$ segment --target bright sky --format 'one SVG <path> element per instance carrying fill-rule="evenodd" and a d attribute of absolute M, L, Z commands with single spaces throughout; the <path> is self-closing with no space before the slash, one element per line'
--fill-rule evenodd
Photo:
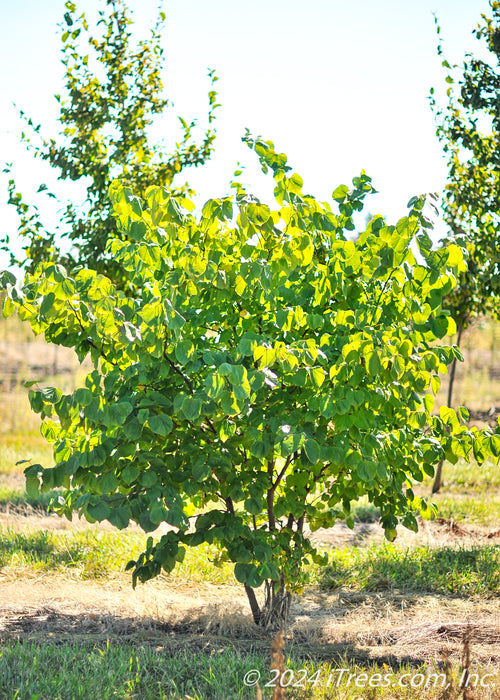
<path fill-rule="evenodd" d="M 446 167 L 428 100 L 431 85 L 444 91 L 444 75 L 437 53 L 433 12 L 438 13 L 447 60 L 461 64 L 466 51 L 477 53 L 481 44 L 471 35 L 482 14 L 490 11 L 487 0 L 300 0 L 217 0 L 164 1 L 167 18 L 165 92 L 175 105 L 154 130 L 170 144 L 176 139 L 176 115 L 199 118 L 200 126 L 205 126 L 209 67 L 220 77 L 216 152 L 210 164 L 184 175 L 204 200 L 225 194 L 238 161 L 247 167 L 243 178 L 258 196 L 269 196 L 265 177 L 255 165 L 256 157 L 240 142 L 247 126 L 253 133 L 274 141 L 279 150 L 288 154 L 290 165 L 303 176 L 306 191 L 326 201 L 338 184 L 347 183 L 363 169 L 370 175 L 379 194 L 367 200 L 366 210 L 386 215 L 391 224 L 404 215 L 409 197 L 428 191 L 442 191 L 446 180 Z M 28 199 L 41 181 L 56 187 L 61 194 L 79 202 L 83 191 L 71 185 L 54 185 L 55 174 L 41 163 L 35 163 L 19 143 L 21 125 L 12 101 L 29 114 L 48 136 L 57 135 L 57 105 L 52 96 L 62 90 L 63 72 L 57 26 L 64 12 L 63 0 L 20 0 L 16 3 L 3 1 L 0 11 L 0 163 L 13 162 L 18 186 Z M 156 13 L 157 0 L 130 0 L 139 39 L 144 36 Z M 16 217 L 6 203 L 6 175 L 0 181 L 0 227 L 15 236 Z M 76 4 L 92 19 L 105 0 L 87 0 Z M 8 259 L 0 254 L 0 269 Z"/>

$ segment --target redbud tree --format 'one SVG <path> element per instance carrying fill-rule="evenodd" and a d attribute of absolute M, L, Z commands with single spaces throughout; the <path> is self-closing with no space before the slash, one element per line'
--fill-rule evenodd
<path fill-rule="evenodd" d="M 30 389 L 31 407 L 42 417 L 42 433 L 54 448 L 55 467 L 32 465 L 26 469 L 28 491 L 61 489 L 55 508 L 69 518 L 75 510 L 91 522 L 106 520 L 121 529 L 135 521 L 149 535 L 144 553 L 128 564 L 135 584 L 172 570 L 188 548 L 207 543 L 218 546 L 221 560 L 233 561 L 235 577 L 245 586 L 255 623 L 265 626 L 285 616 L 291 594 L 307 582 L 307 562 L 326 563 L 307 533 L 343 520 L 352 525 L 351 505 L 364 496 L 378 508 L 387 539 L 394 540 L 398 524 L 417 531 L 417 514 L 430 508 L 413 490 L 441 459 L 475 456 L 479 462 L 500 452 L 500 435 L 466 427 L 466 410 L 433 409 L 440 376 L 460 350 L 435 342 L 455 332 L 455 321 L 440 305 L 465 267 L 461 249 L 454 244 L 433 251 L 422 197 L 411 199 L 408 214 L 393 226 L 377 215 L 353 243 L 347 236 L 354 228 L 353 217 L 373 188 L 366 173 L 333 191 L 334 208 L 303 192 L 303 182 L 269 141 L 245 139 L 275 180 L 275 202 L 269 207 L 234 183 L 234 196 L 209 200 L 197 215 L 191 202 L 160 187 L 150 187 L 142 199 L 116 180 L 109 191 L 118 233 L 107 248 L 137 291 L 127 295 L 95 270 L 81 269 L 71 276 L 59 264 L 43 263 L 18 286 L 9 272 L 2 275 L 7 294 L 4 313 L 15 311 L 50 342 L 74 348 L 80 360 L 90 356 L 94 367 L 80 388 L 68 395 L 53 387 Z M 254 590 L 264 584 L 267 595 L 260 604 Z M 166 535 L 154 536 L 160 524 L 170 525 Z"/>

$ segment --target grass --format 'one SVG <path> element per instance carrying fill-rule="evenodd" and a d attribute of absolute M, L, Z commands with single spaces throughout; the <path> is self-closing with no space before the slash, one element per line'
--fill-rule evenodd
<path fill-rule="evenodd" d="M 48 444 L 39 432 L 39 417 L 37 417 L 37 426 L 36 431 L 12 432 L 6 435 L 2 435 L 0 441 L 0 473 L 8 474 L 9 473 L 22 474 L 24 467 L 28 466 L 28 463 L 21 465 L 16 464 L 22 460 L 27 460 L 32 463 L 39 463 L 46 467 L 53 466 L 52 446 Z"/>
<path fill-rule="evenodd" d="M 8 440 L 11 434 L 36 436 L 40 426 L 40 417 L 31 412 L 27 394 L 28 390 L 17 387 L 12 391 L 8 392 L 4 391 L 0 391 L 0 436 L 4 437 Z"/>
<path fill-rule="evenodd" d="M 124 559 L 128 560 L 142 551 L 144 538 L 130 535 L 118 537 L 115 533 L 96 533 L 88 530 L 72 532 L 64 532 L 41 530 L 29 532 L 17 531 L 10 528 L 1 528 L 0 533 L 0 566 L 5 567 L 12 567 L 30 570 L 34 572 L 50 571 L 55 572 L 64 572 L 71 577 L 84 579 L 108 577 L 123 569 Z"/>
<path fill-rule="evenodd" d="M 489 318 L 475 319 L 470 326 L 464 331 L 460 348 L 464 356 L 464 363 L 458 363 L 454 391 L 454 397 L 453 402 L 455 406 L 463 405 L 474 410 L 488 410 L 491 406 L 500 405 L 500 379 L 496 376 L 490 377 L 490 368 L 498 368 L 500 364 L 500 324 Z M 441 377 L 441 387 L 436 400 L 436 406 L 446 403 L 449 374 Z M 454 336 L 439 342 L 454 344 L 458 337 Z"/>
<path fill-rule="evenodd" d="M 454 465 L 445 462 L 444 469 L 444 483 L 439 493 L 429 498 L 439 507 L 437 517 L 453 520 L 461 526 L 470 527 L 486 527 L 493 530 L 499 527 L 500 501 L 500 469 L 496 465 L 489 461 L 481 465 L 475 463 L 467 464 L 464 460 L 460 460 Z M 424 494 L 429 497 L 431 480 L 427 480 L 424 486 L 416 489 L 419 495 Z"/>
<path fill-rule="evenodd" d="M 315 572 L 315 578 L 322 588 L 368 591 L 395 590 L 403 592 L 416 591 L 463 596 L 480 596 L 491 597 L 500 595 L 500 546 L 491 545 L 464 547 L 441 547 L 419 546 L 408 548 L 402 548 L 389 544 L 358 548 L 347 548 L 333 551 L 330 555 L 330 562 L 326 568 Z"/>
<path fill-rule="evenodd" d="M 71 578 L 84 580 L 93 579 L 109 579 L 123 571 L 126 563 L 135 558 L 145 549 L 146 536 L 138 532 L 105 531 L 88 528 L 81 530 L 18 530 L 11 527 L 0 527 L 0 564 L 2 568 L 10 567 L 28 572 L 55 572 L 62 573 Z M 169 579 L 200 582 L 209 580 L 213 584 L 236 584 L 230 564 L 214 565 L 216 550 L 207 544 L 188 551 L 184 561 L 169 575 Z"/>
<path fill-rule="evenodd" d="M 265 658 L 250 654 L 244 655 L 232 650 L 212 655 L 181 652 L 173 656 L 164 650 L 156 651 L 147 647 L 137 648 L 129 644 L 107 644 L 103 649 L 92 645 L 76 645 L 64 644 L 60 646 L 15 643 L 4 646 L 0 662 L 0 697 L 32 700 L 33 696 L 46 700 L 77 700 L 104 698 L 155 700 L 170 700 L 174 698 L 218 698 L 255 698 L 255 692 L 243 685 L 243 676 L 248 669 L 257 668 L 265 675 Z"/>
<path fill-rule="evenodd" d="M 35 341 L 35 336 L 28 323 L 23 323 L 15 314 L 7 318 L 0 314 L 0 340 L 10 344 L 29 343 Z M 3 304 L 4 298 L 4 293 L 0 293 L 0 308 Z"/>
<path fill-rule="evenodd" d="M 445 493 L 456 492 L 463 493 L 465 490 L 480 493 L 491 493 L 492 488 L 500 490 L 500 468 L 489 460 L 481 465 L 474 462 L 470 464 L 461 459 L 455 465 L 448 463 L 445 464 L 445 483 L 443 489 Z"/>
<path fill-rule="evenodd" d="M 14 488 L 7 486 L 0 486 L 0 513 L 3 510 L 13 510 L 19 512 L 27 512 L 32 509 L 47 513 L 51 511 L 51 503 L 54 497 L 57 495 L 58 491 L 54 490 L 44 493 L 40 493 L 35 497 L 28 496 L 25 490 L 21 488 Z"/>
<path fill-rule="evenodd" d="M 245 686 L 244 677 L 250 671 L 254 671 L 254 678 L 258 675 L 265 698 L 270 698 L 276 675 L 269 668 L 269 659 L 263 654 L 227 649 L 204 651 L 181 651 L 172 656 L 165 648 L 138 647 L 130 644 L 107 643 L 104 647 L 92 644 L 45 644 L 12 642 L 4 645 L 0 657 L 0 696 L 6 700 L 89 700 L 114 698 L 123 700 L 256 700 L 256 686 Z M 360 698 L 404 698 L 408 700 L 420 700 L 423 696 L 429 700 L 453 696 L 442 694 L 448 683 L 457 688 L 460 673 L 457 668 L 448 673 L 432 664 L 422 664 L 412 667 L 405 665 L 396 670 L 387 665 L 361 665 L 342 660 L 337 663 L 306 661 L 291 654 L 283 681 L 289 687 L 287 697 L 299 700 L 356 700 Z M 471 677 L 470 686 L 483 682 L 486 692 L 482 697 L 493 697 L 493 687 L 500 679 L 498 674 L 487 677 L 488 669 L 473 669 L 479 678 Z"/>
<path fill-rule="evenodd" d="M 500 502 L 500 496 L 493 497 L 484 502 L 480 496 L 467 496 L 460 498 L 456 496 L 451 496 L 444 492 L 434 497 L 433 499 L 439 509 L 437 517 L 452 520 L 460 525 L 473 526 L 487 526 L 491 528 L 498 528 L 499 524 Z"/>
<path fill-rule="evenodd" d="M 311 567 L 311 575 L 314 583 L 325 589 L 343 589 L 362 591 L 418 591 L 461 596 L 478 596 L 491 597 L 500 595 L 500 546 L 492 545 L 452 547 L 419 546 L 402 548 L 390 544 L 374 546 L 336 549 L 330 552 L 330 562 L 326 568 Z M 122 571 L 127 561 L 138 556 L 145 546 L 145 536 L 136 532 L 96 531 L 92 529 L 60 531 L 56 530 L 19 531 L 9 528 L 0 528 L 0 566 L 35 572 L 57 572 L 76 579 L 108 579 Z M 206 545 L 187 550 L 185 559 L 167 578 L 171 580 L 199 582 L 207 581 L 219 585 L 236 584 L 230 563 L 219 567 L 214 564 L 216 550 Z"/>

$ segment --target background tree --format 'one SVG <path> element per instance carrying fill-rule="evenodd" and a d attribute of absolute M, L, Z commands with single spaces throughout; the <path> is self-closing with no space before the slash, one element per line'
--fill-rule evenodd
<path fill-rule="evenodd" d="M 64 213 L 62 230 L 58 235 L 68 238 L 73 247 L 67 255 L 60 252 L 55 233 L 42 223 L 37 209 L 24 202 L 13 180 L 9 180 L 9 203 L 16 207 L 21 219 L 18 234 L 22 239 L 31 270 L 41 260 L 58 260 L 70 269 L 78 265 L 88 266 L 125 284 L 120 270 L 105 248 L 111 233 L 115 228 L 107 191 L 114 178 L 121 178 L 131 186 L 136 194 L 142 197 L 150 185 L 171 187 L 175 175 L 188 166 L 202 164 L 211 156 L 215 135 L 213 124 L 217 102 L 213 85 L 218 78 L 210 71 L 212 88 L 209 92 L 208 128 L 199 144 L 193 137 L 194 121 L 189 123 L 181 118 L 182 137 L 170 155 L 161 144 L 151 142 L 147 132 L 155 117 L 162 114 L 170 104 L 163 96 L 162 76 L 163 52 L 160 39 L 166 15 L 161 11 L 149 38 L 133 45 L 130 28 L 133 22 L 124 0 L 106 0 L 106 10 L 101 11 L 96 35 L 90 31 L 85 14 L 79 14 L 74 3 L 67 2 L 61 33 L 63 62 L 65 69 L 65 96 L 55 95 L 60 107 L 61 134 L 56 138 L 32 140 L 41 130 L 21 111 L 29 130 L 22 137 L 36 157 L 48 162 L 57 171 L 60 180 L 82 181 L 87 189 L 84 208 L 69 204 Z M 24 264 L 25 260 L 13 259 L 13 263 Z M 38 191 L 48 190 L 43 183 Z"/>
<path fill-rule="evenodd" d="M 42 433 L 54 446 L 55 468 L 32 465 L 26 471 L 28 493 L 63 487 L 55 506 L 69 518 L 75 509 L 92 522 L 105 520 L 122 529 L 134 520 L 149 534 L 165 521 L 172 529 L 158 539 L 148 538 L 145 552 L 129 564 L 134 584 L 173 569 L 188 547 L 208 543 L 218 546 L 221 560 L 232 560 L 236 577 L 245 587 L 255 622 L 262 626 L 286 616 L 291 594 L 306 583 L 307 561 L 325 562 L 312 545 L 306 528 L 331 527 L 340 518 L 352 526 L 351 504 L 364 496 L 378 508 L 387 539 L 394 540 L 398 523 L 416 531 L 416 513 L 431 510 L 412 490 L 444 456 L 454 461 L 473 452 L 479 462 L 500 452 L 500 435 L 466 428 L 467 412 L 443 408 L 437 416 L 432 412 L 440 374 L 460 351 L 454 346 L 440 346 L 434 341 L 455 332 L 455 322 L 440 304 L 464 268 L 461 250 L 453 244 L 433 251 L 422 210 L 425 198 L 412 198 L 409 215 L 392 227 L 376 216 L 354 243 L 344 235 L 354 229 L 352 216 L 373 188 L 365 173 L 333 192 L 339 213 L 302 191 L 302 180 L 269 141 L 247 139 L 247 143 L 258 153 L 263 169 L 274 173 L 276 201 L 272 208 L 251 196 L 236 182 L 234 196 L 208 201 L 197 218 L 191 202 L 163 188 L 149 187 L 143 200 L 117 181 L 111 186 L 110 195 L 119 232 L 107 248 L 131 278 L 134 292 L 126 294 L 93 270 L 80 270 L 71 278 L 59 264 L 43 263 L 18 286 L 10 272 L 0 276 L 8 294 L 3 313 L 15 311 L 50 342 L 73 347 L 81 359 L 90 354 L 95 366 L 82 387 L 67 395 L 52 387 L 31 389 L 31 407 L 43 418 Z M 253 589 L 265 583 L 267 597 L 261 606 Z M 417 244 L 424 262 L 416 263 L 411 243 Z"/>
<path fill-rule="evenodd" d="M 500 313 L 500 27 L 500 4 L 493 0 L 490 4 L 492 16 L 482 15 L 482 22 L 474 33 L 490 53 L 490 61 L 467 55 L 462 67 L 452 66 L 444 58 L 442 65 L 447 69 L 448 105 L 441 110 L 432 96 L 431 103 L 436 115 L 438 135 L 448 159 L 448 176 L 442 204 L 443 218 L 449 232 L 444 240 L 444 244 L 457 241 L 467 243 L 469 250 L 466 269 L 460 276 L 459 283 L 445 299 L 444 307 L 449 309 L 457 325 L 458 345 L 463 331 L 473 319 L 488 313 L 499 319 Z M 456 366 L 454 361 L 451 366 L 447 403 L 451 408 Z M 442 463 L 437 470 L 432 493 L 439 491 L 442 479 Z M 439 42 L 438 53 L 443 56 L 442 46 Z M 462 75 L 457 79 L 453 76 L 459 71 Z"/>

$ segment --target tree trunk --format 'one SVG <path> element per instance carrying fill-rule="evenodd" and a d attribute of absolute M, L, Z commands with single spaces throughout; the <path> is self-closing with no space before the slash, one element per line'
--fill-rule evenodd
<path fill-rule="evenodd" d="M 265 591 L 265 600 L 261 609 L 255 595 L 254 589 L 245 584 L 245 591 L 247 595 L 255 624 L 260 627 L 269 628 L 285 628 L 291 603 L 291 594 L 286 589 L 283 578 L 276 589 L 276 582 L 269 580 L 264 581 Z"/>
<path fill-rule="evenodd" d="M 452 406 L 452 401 L 455 377 L 457 360 L 454 356 L 452 363 L 448 388 L 447 405 L 450 409 Z M 437 468 L 434 481 L 432 488 L 432 494 L 438 493 L 443 483 L 442 478 L 443 460 L 441 460 Z M 457 344 L 459 347 L 464 325 L 458 325 L 457 332 Z"/>
<path fill-rule="evenodd" d="M 260 624 L 261 611 L 256 598 L 255 594 L 254 589 L 250 587 L 245 584 L 244 588 L 248 598 L 252 614 L 253 619 L 255 624 L 258 625 Z"/>

